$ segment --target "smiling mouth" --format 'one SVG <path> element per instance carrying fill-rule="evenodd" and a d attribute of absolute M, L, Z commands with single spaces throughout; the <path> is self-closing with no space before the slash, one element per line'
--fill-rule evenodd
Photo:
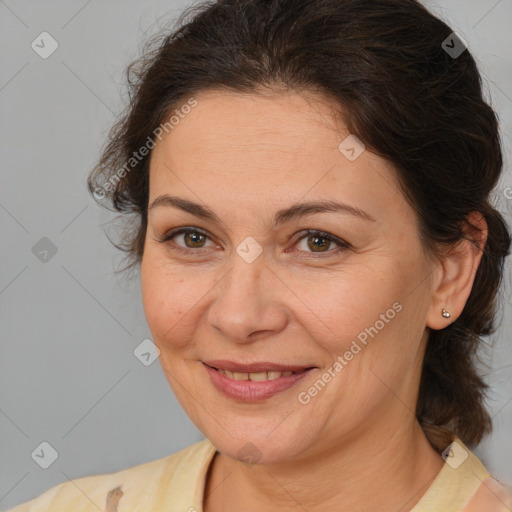
<path fill-rule="evenodd" d="M 214 387 L 224 395 L 231 399 L 248 403 L 263 401 L 289 389 L 308 376 L 312 372 L 319 369 L 315 367 L 296 365 L 286 365 L 269 362 L 262 362 L 247 364 L 231 361 L 221 360 L 209 361 L 201 361 L 209 376 Z"/>

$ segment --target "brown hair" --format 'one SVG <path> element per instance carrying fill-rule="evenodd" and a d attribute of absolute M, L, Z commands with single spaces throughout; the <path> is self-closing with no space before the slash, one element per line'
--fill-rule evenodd
<path fill-rule="evenodd" d="M 430 332 L 421 379 L 416 414 L 430 442 L 439 452 L 449 444 L 452 431 L 471 447 L 491 430 L 491 419 L 483 403 L 487 387 L 475 364 L 482 336 L 494 333 L 498 292 L 511 242 L 510 234 L 501 214 L 491 205 L 488 197 L 500 178 L 502 159 L 497 117 L 482 95 L 481 79 L 475 61 L 467 48 L 455 58 L 441 46 L 453 30 L 415 0 L 222 0 L 194 5 L 184 12 L 175 29 L 151 41 L 142 57 L 128 67 L 129 103 L 124 114 L 112 130 L 100 160 L 88 179 L 89 190 L 106 206 L 123 213 L 135 214 L 135 223 L 129 223 L 118 247 L 127 252 L 132 267 L 141 261 L 146 233 L 150 154 L 126 166 L 126 162 L 153 138 L 159 125 L 197 92 L 222 88 L 253 94 L 265 87 L 275 91 L 284 88 L 322 92 L 343 109 L 342 117 L 349 130 L 365 143 L 367 149 L 389 160 L 397 170 L 398 184 L 418 216 L 421 239 L 428 254 L 441 256 L 443 249 L 466 237 L 461 228 L 472 210 L 482 212 L 488 224 L 488 237 L 470 296 L 460 316 L 444 329 Z"/>

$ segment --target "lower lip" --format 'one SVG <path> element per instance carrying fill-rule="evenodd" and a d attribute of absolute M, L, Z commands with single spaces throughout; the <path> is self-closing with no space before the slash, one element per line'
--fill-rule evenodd
<path fill-rule="evenodd" d="M 262 381 L 255 381 L 247 380 L 239 381 L 230 379 L 218 371 L 206 365 L 204 365 L 215 388 L 230 398 L 240 400 L 247 402 L 254 402 L 267 399 L 277 394 L 290 388 L 309 374 L 314 368 L 310 369 L 284 377 L 282 376 L 277 379 Z"/>

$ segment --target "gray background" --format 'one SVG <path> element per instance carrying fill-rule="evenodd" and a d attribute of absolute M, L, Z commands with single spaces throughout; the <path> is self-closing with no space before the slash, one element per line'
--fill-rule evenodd
<path fill-rule="evenodd" d="M 0 276 L 0 506 L 3 510 L 30 499 L 68 478 L 111 472 L 165 456 L 202 439 L 173 396 L 157 361 L 145 367 L 132 352 L 150 333 L 144 318 L 137 273 L 130 282 L 115 276 L 112 270 L 122 263 L 120 254 L 111 246 L 104 231 L 113 216 L 94 204 L 85 187 L 85 178 L 96 160 L 111 124 L 122 107 L 124 67 L 139 54 L 142 43 L 191 2 L 165 1 L 28 1 L 0 0 L 0 169 L 1 173 L 0 214 L 2 233 Z M 509 24 L 512 17 L 512 0 L 455 0 L 424 3 L 450 23 L 453 29 L 463 36 L 478 61 L 491 102 L 500 116 L 507 172 L 496 191 L 496 203 L 511 221 L 512 199 L 507 200 L 505 189 L 512 186 L 510 167 L 512 100 L 512 38 Z M 493 386 L 488 404 L 494 417 L 495 432 L 475 450 L 494 475 L 512 483 L 512 346 L 509 335 L 512 325 L 510 262 L 509 257 L 503 301 L 503 323 L 489 342 L 495 345 L 489 356 L 492 367 L 488 380 Z M 60 46 L 48 59 L 42 59 L 30 46 L 42 31 L 48 31 Z M 58 459 L 47 469 L 42 469 L 30 455 L 45 440 L 58 452 Z M 41 261 L 31 249 L 46 236 L 58 250 Z"/>

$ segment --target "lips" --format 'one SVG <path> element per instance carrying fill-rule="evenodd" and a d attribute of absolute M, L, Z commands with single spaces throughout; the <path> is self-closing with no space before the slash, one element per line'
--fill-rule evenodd
<path fill-rule="evenodd" d="M 202 362 L 215 388 L 226 396 L 230 398 L 247 402 L 253 402 L 266 399 L 290 388 L 316 368 L 309 366 L 283 365 L 267 362 L 262 362 L 247 364 L 243 364 L 230 361 L 217 361 Z"/>

